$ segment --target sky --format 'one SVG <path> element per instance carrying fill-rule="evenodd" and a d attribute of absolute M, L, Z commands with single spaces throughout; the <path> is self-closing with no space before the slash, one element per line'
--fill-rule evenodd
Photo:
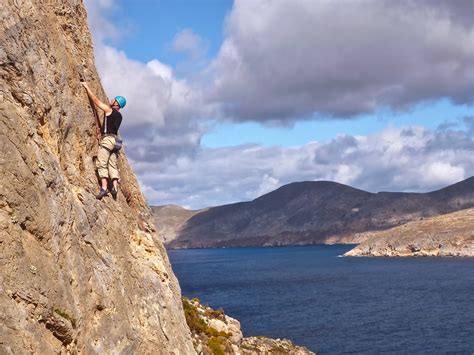
<path fill-rule="evenodd" d="M 128 100 L 121 129 L 128 158 L 150 205 L 177 204 L 193 209 L 253 199 L 290 182 L 326 180 L 339 182 L 369 191 L 431 191 L 474 175 L 474 15 L 474 3 L 470 0 L 353 0 L 341 1 L 319 0 L 134 0 L 84 0 L 94 41 L 94 53 L 101 80 L 109 96 L 124 95 Z"/>

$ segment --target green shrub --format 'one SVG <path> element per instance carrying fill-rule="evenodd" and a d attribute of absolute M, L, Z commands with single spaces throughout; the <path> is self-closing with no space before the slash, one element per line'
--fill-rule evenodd
<path fill-rule="evenodd" d="M 191 330 L 197 333 L 206 333 L 208 326 L 201 317 L 200 317 L 196 307 L 192 305 L 190 301 L 186 298 L 184 296 L 182 300 L 186 321 L 188 325 Z"/>
<path fill-rule="evenodd" d="M 188 326 L 193 332 L 206 335 L 210 337 L 217 337 L 221 336 L 227 338 L 233 335 L 223 331 L 219 331 L 215 328 L 211 327 L 201 318 L 197 309 L 191 302 L 190 300 L 184 297 L 182 299 L 185 316 Z"/>
<path fill-rule="evenodd" d="M 213 310 L 215 309 L 209 309 L 205 311 L 205 315 L 211 318 L 213 318 L 221 320 L 225 322 L 225 318 L 224 311 L 221 307 L 221 309 Z"/>
<path fill-rule="evenodd" d="M 221 340 L 217 337 L 212 337 L 208 340 L 207 344 L 210 350 L 212 351 L 213 355 L 225 355 L 225 352 L 224 352 Z"/>
<path fill-rule="evenodd" d="M 219 331 L 213 327 L 207 326 L 207 329 L 205 330 L 205 334 L 212 337 L 219 337 L 219 336 L 223 337 L 228 338 L 232 336 L 232 333 L 228 333 L 224 331 Z"/>

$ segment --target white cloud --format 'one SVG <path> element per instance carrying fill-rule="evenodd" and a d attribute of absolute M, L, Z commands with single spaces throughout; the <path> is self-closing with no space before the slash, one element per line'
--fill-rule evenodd
<path fill-rule="evenodd" d="M 185 28 L 177 33 L 173 39 L 172 46 L 175 51 L 190 54 L 191 58 L 195 60 L 200 58 L 204 55 L 206 50 L 206 46 L 202 38 L 191 29 L 189 28 Z"/>
<path fill-rule="evenodd" d="M 96 55 L 96 63 L 106 92 L 112 97 L 118 95 L 126 96 L 127 105 L 123 112 L 124 120 L 121 128 L 121 132 L 125 139 L 126 150 L 133 159 L 145 159 L 158 162 L 164 159 L 173 159 L 182 154 L 190 154 L 199 147 L 201 138 L 205 132 L 207 125 L 200 118 L 211 115 L 212 108 L 205 105 L 199 88 L 194 87 L 184 80 L 175 77 L 172 68 L 155 59 L 147 63 L 144 63 L 128 58 L 126 54 L 112 47 L 103 45 Z"/>
<path fill-rule="evenodd" d="M 474 10 L 472 1 L 377 0 L 351 1 L 276 0 L 272 1 L 236 0 L 227 22 L 226 37 L 219 54 L 212 64 L 213 84 L 210 88 L 210 99 L 222 104 L 224 115 L 238 121 L 247 120 L 263 121 L 273 119 L 293 121 L 314 114 L 350 116 L 368 112 L 387 106 L 396 110 L 406 108 L 421 101 L 448 97 L 457 103 L 472 103 L 474 99 L 474 19 L 461 15 L 464 10 Z"/>
<path fill-rule="evenodd" d="M 247 120 L 266 121 L 271 120 L 292 121 L 318 115 L 350 116 L 373 111 L 381 107 L 390 107 L 396 110 L 405 108 L 425 100 L 448 98 L 460 103 L 474 103 L 474 19 L 468 15 L 474 11 L 474 3 L 469 0 L 399 0 L 328 1 L 298 0 L 290 1 L 236 0 L 227 19 L 225 37 L 218 55 L 207 68 L 202 69 L 208 60 L 200 61 L 206 50 L 205 41 L 189 27 L 177 32 L 171 44 L 175 51 L 189 54 L 195 65 L 190 65 L 188 69 L 201 71 L 202 81 L 192 85 L 192 89 L 206 94 L 206 102 L 220 108 L 220 113 L 214 112 L 215 117 L 231 118 L 238 121 Z M 106 39 L 118 39 L 124 32 L 103 16 L 103 11 L 109 11 L 119 5 L 119 1 L 109 0 L 93 1 L 85 0 L 96 45 L 102 45 Z M 156 60 L 149 63 L 151 70 L 163 63 Z M 161 71 L 157 76 L 170 79 Z M 119 78 L 109 79 L 117 85 Z M 194 101 L 187 106 L 196 106 Z"/>
<path fill-rule="evenodd" d="M 334 176 L 333 180 L 338 182 L 341 183 L 349 185 L 353 184 L 353 183 L 357 177 L 359 177 L 361 172 L 361 168 L 354 164 L 348 165 L 350 164 L 342 163 L 341 165 L 337 166 Z"/>
<path fill-rule="evenodd" d="M 120 36 L 120 29 L 111 22 L 103 15 L 103 11 L 108 11 L 114 7 L 117 4 L 115 0 L 84 0 L 87 11 L 88 20 L 92 33 L 95 45 L 100 45 L 107 39 L 117 40 Z"/>
<path fill-rule="evenodd" d="M 265 174 L 262 179 L 259 186 L 258 187 L 257 191 L 251 196 L 249 197 L 259 196 L 263 195 L 274 190 L 280 186 L 281 186 L 279 180 L 267 174 Z"/>
<path fill-rule="evenodd" d="M 422 181 L 426 184 L 432 184 L 434 183 L 440 185 L 448 184 L 454 181 L 459 181 L 465 178 L 465 171 L 463 166 L 453 166 L 450 162 L 437 161 L 433 161 L 435 162 L 430 162 L 422 166 L 420 170 L 425 172 L 424 176 Z"/>
<path fill-rule="evenodd" d="M 388 128 L 378 133 L 366 136 L 340 136 L 327 142 L 319 143 L 312 142 L 298 147 L 264 147 L 253 145 L 211 149 L 201 148 L 192 159 L 180 160 L 163 165 L 150 162 L 135 162 L 134 165 L 143 185 L 160 187 L 156 191 L 172 191 L 167 198 L 159 199 L 149 198 L 152 204 L 176 203 L 196 208 L 253 199 L 284 184 L 297 181 L 329 180 L 347 184 L 373 192 L 382 191 L 427 191 L 443 187 L 474 175 L 474 141 L 466 132 L 448 131 L 433 131 L 420 127 L 407 127 L 403 128 Z"/>
<path fill-rule="evenodd" d="M 103 85 L 107 93 L 111 97 L 121 95 L 127 98 L 127 105 L 123 112 L 124 118 L 120 132 L 124 136 L 126 149 L 132 161 L 145 159 L 150 161 L 161 162 L 168 159 L 175 159 L 183 154 L 191 154 L 199 147 L 201 138 L 206 130 L 207 124 L 202 118 L 211 116 L 213 108 L 204 102 L 200 88 L 190 83 L 185 79 L 180 79 L 175 76 L 173 68 L 155 58 L 146 63 L 129 58 L 126 53 L 106 44 L 107 40 L 119 33 L 116 27 L 111 24 L 102 14 L 104 7 L 118 6 L 117 1 L 109 0 L 102 3 L 86 1 L 90 24 L 94 35 L 96 65 Z"/>

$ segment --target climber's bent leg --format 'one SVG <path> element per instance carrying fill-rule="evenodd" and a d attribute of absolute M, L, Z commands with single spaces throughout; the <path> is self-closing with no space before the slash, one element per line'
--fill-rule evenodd
<path fill-rule="evenodd" d="M 111 156 L 117 155 L 111 152 L 115 144 L 115 139 L 110 136 L 106 136 L 101 139 L 98 152 L 96 166 L 97 166 L 98 174 L 101 179 L 101 189 L 96 198 L 100 199 L 107 195 L 108 193 L 107 185 L 109 176 L 109 163 Z"/>
<path fill-rule="evenodd" d="M 97 166 L 98 174 L 100 178 L 109 178 L 109 174 L 108 169 L 109 159 L 111 156 L 111 151 L 114 146 L 114 137 L 106 136 L 101 139 L 98 152 L 96 166 Z"/>
<path fill-rule="evenodd" d="M 111 192 L 113 198 L 115 199 L 117 198 L 118 186 L 119 175 L 117 163 L 117 153 L 112 153 L 109 160 L 108 169 L 109 176 L 112 181 L 113 186 Z"/>
<path fill-rule="evenodd" d="M 117 162 L 117 153 L 112 153 L 110 156 L 108 163 L 108 175 L 111 180 L 118 180 L 119 178 L 119 174 Z"/>

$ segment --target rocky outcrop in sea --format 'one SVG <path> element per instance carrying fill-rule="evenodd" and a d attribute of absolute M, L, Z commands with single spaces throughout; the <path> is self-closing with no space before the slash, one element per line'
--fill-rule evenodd
<path fill-rule="evenodd" d="M 345 254 L 345 256 L 396 256 L 400 257 L 407 256 L 451 256 L 474 257 L 474 209 L 468 209 L 440 216 L 417 220 L 404 225 L 384 231 L 364 233 L 367 240 Z"/>
<path fill-rule="evenodd" d="M 264 336 L 244 337 L 241 330 L 239 321 L 227 315 L 221 310 L 216 310 L 201 304 L 198 299 L 191 299 L 183 298 L 183 303 L 187 321 L 192 333 L 193 343 L 197 352 L 204 355 L 213 354 L 218 355 L 222 354 L 243 355 L 270 354 L 284 354 L 305 355 L 316 354 L 306 348 L 293 344 L 290 340 L 284 339 L 272 339 Z"/>

